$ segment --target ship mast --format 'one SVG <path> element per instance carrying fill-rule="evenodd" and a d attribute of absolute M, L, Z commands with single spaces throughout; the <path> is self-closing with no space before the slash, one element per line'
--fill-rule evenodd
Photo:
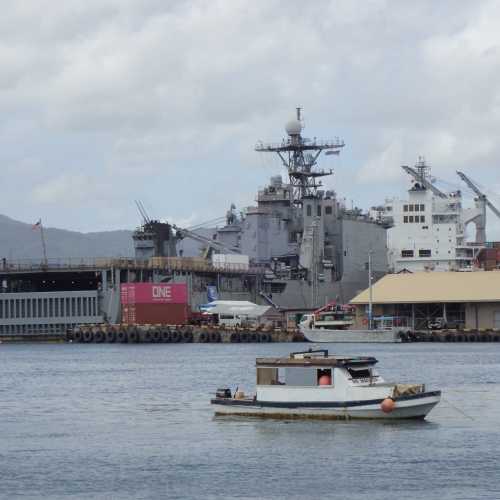
<path fill-rule="evenodd" d="M 319 178 L 334 173 L 331 169 L 326 171 L 317 169 L 317 161 L 322 152 L 326 151 L 325 155 L 338 154 L 345 145 L 343 141 L 337 138 L 333 140 L 320 141 L 315 138 L 313 140 L 302 137 L 303 124 L 300 106 L 296 110 L 296 117 L 288 122 L 285 127 L 289 139 L 283 139 L 281 143 L 258 143 L 254 149 L 258 152 L 273 152 L 277 154 L 288 171 L 289 182 L 292 187 L 292 194 L 294 203 L 300 203 L 303 198 L 312 197 L 318 197 L 317 189 L 323 185 Z"/>

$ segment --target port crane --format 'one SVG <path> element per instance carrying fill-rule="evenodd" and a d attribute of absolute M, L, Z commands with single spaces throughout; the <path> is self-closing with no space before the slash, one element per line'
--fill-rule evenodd
<path fill-rule="evenodd" d="M 476 198 L 474 199 L 476 207 L 475 213 L 466 222 L 474 222 L 476 229 L 476 243 L 484 244 L 486 241 L 486 207 L 488 207 L 496 216 L 500 218 L 500 212 L 490 201 L 487 197 L 466 174 L 460 171 L 456 171 L 457 174 L 466 185 L 476 194 Z"/>

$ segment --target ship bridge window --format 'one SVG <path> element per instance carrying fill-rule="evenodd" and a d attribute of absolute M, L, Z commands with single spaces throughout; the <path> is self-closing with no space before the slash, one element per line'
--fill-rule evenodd
<path fill-rule="evenodd" d="M 306 213 L 308 217 L 312 216 L 312 207 L 309 203 L 306 207 Z"/>
<path fill-rule="evenodd" d="M 420 204 L 420 210 L 421 212 L 425 211 L 425 206 L 424 204 Z"/>
<path fill-rule="evenodd" d="M 419 252 L 419 257 L 431 257 L 431 250 L 429 249 L 420 249 Z"/>
<path fill-rule="evenodd" d="M 321 205 L 317 205 L 317 216 L 320 217 L 321 217 L 322 214 Z"/>
<path fill-rule="evenodd" d="M 414 206 L 415 205 L 411 204 L 409 206 L 408 204 L 408 209 L 410 212 L 414 211 Z"/>
<path fill-rule="evenodd" d="M 409 222 L 412 223 L 414 222 L 414 216 L 409 216 Z"/>
<path fill-rule="evenodd" d="M 406 212 L 408 211 L 408 205 L 406 204 L 404 205 L 403 206 L 403 211 Z"/>
<path fill-rule="evenodd" d="M 326 206 L 325 209 L 325 214 L 327 215 L 331 215 L 332 213 L 332 207 L 330 206 Z"/>
<path fill-rule="evenodd" d="M 412 250 L 402 250 L 401 252 L 401 256 L 404 258 L 409 258 L 414 256 L 414 251 Z"/>
<path fill-rule="evenodd" d="M 404 223 L 408 223 L 408 216 L 404 216 L 403 221 Z"/>
<path fill-rule="evenodd" d="M 419 204 L 415 204 L 414 209 L 416 211 L 421 211 L 419 210 L 420 206 Z"/>

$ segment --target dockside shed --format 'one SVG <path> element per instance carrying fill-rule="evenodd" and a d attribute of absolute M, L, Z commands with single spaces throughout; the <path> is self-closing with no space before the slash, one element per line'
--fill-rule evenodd
<path fill-rule="evenodd" d="M 404 319 L 414 329 L 426 329 L 431 324 L 441 324 L 448 328 L 484 330 L 489 329 L 500 330 L 500 271 L 475 271 L 471 272 L 426 272 L 387 274 L 372 286 L 373 316 L 388 316 Z M 366 289 L 351 300 L 351 304 L 356 305 L 356 325 L 360 327 L 366 323 L 369 299 L 369 289 Z"/>

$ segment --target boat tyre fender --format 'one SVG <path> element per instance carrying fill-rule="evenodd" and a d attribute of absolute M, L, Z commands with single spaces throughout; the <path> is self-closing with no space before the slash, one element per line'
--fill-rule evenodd
<path fill-rule="evenodd" d="M 244 343 L 250 342 L 249 341 L 249 333 L 246 331 L 242 331 L 240 335 L 240 341 Z"/>
<path fill-rule="evenodd" d="M 173 343 L 172 336 L 175 330 L 173 330 L 169 328 L 165 333 L 165 342 L 168 343 Z"/>
<path fill-rule="evenodd" d="M 249 342 L 256 343 L 256 342 L 260 342 L 260 338 L 258 334 L 255 332 L 251 332 L 249 336 Z"/>
<path fill-rule="evenodd" d="M 219 343 L 221 340 L 221 336 L 219 332 L 214 331 L 209 333 L 209 341 L 212 343 Z"/>
<path fill-rule="evenodd" d="M 207 343 L 209 339 L 208 333 L 206 331 L 202 331 L 199 335 L 199 342 L 202 343 Z"/>
<path fill-rule="evenodd" d="M 96 343 L 100 343 L 104 342 L 105 338 L 105 333 L 99 330 L 94 333 L 94 342 Z"/>
<path fill-rule="evenodd" d="M 116 332 L 113 327 L 106 332 L 106 342 L 110 343 L 114 343 L 116 340 Z"/>
<path fill-rule="evenodd" d="M 489 333 L 485 333 L 485 334 L 481 336 L 480 340 L 482 341 L 480 342 L 491 342 L 492 338 L 490 334 Z"/>
<path fill-rule="evenodd" d="M 151 343 L 153 340 L 152 332 L 149 330 L 140 330 L 139 334 L 139 338 L 140 342 L 149 343 Z"/>
<path fill-rule="evenodd" d="M 122 329 L 119 329 L 116 333 L 116 341 L 120 343 L 127 343 L 128 338 L 126 330 Z"/>
<path fill-rule="evenodd" d="M 493 334 L 492 337 L 492 341 L 495 342 L 499 342 L 500 340 L 500 335 L 498 334 Z"/>
<path fill-rule="evenodd" d="M 269 333 L 265 332 L 260 334 L 260 342 L 267 343 L 267 342 L 271 342 L 271 337 Z"/>
<path fill-rule="evenodd" d="M 408 340 L 409 340 L 407 335 L 405 331 L 400 330 L 398 333 L 398 337 L 400 338 L 402 342 L 408 342 Z"/>
<path fill-rule="evenodd" d="M 75 342 L 77 342 L 81 343 L 83 340 L 83 332 L 79 329 L 75 329 L 75 330 L 73 333 L 73 338 Z"/>
<path fill-rule="evenodd" d="M 181 341 L 182 337 L 180 331 L 176 330 L 172 330 L 174 331 L 171 331 L 170 338 L 172 343 L 178 343 Z"/>
<path fill-rule="evenodd" d="M 193 341 L 193 335 L 192 331 L 188 330 L 185 330 L 182 334 L 182 341 L 186 343 L 192 343 Z"/>
<path fill-rule="evenodd" d="M 158 343 L 162 341 L 162 334 L 161 329 L 157 328 L 156 329 L 152 331 L 152 336 L 153 342 Z"/>
<path fill-rule="evenodd" d="M 455 335 L 455 341 L 458 342 L 463 342 L 464 340 L 464 335 L 460 333 L 459 333 Z"/>
<path fill-rule="evenodd" d="M 232 332 L 230 336 L 230 342 L 233 343 L 239 343 L 240 341 L 240 336 L 238 332 Z"/>
<path fill-rule="evenodd" d="M 139 333 L 137 327 L 131 327 L 128 332 L 128 337 L 130 342 L 137 343 L 139 342 Z"/>
<path fill-rule="evenodd" d="M 93 332 L 89 329 L 85 331 L 84 330 L 82 338 L 83 342 L 88 343 L 93 341 Z"/>
<path fill-rule="evenodd" d="M 467 336 L 468 341 L 471 342 L 476 342 L 477 340 L 476 334 L 471 334 Z"/>

